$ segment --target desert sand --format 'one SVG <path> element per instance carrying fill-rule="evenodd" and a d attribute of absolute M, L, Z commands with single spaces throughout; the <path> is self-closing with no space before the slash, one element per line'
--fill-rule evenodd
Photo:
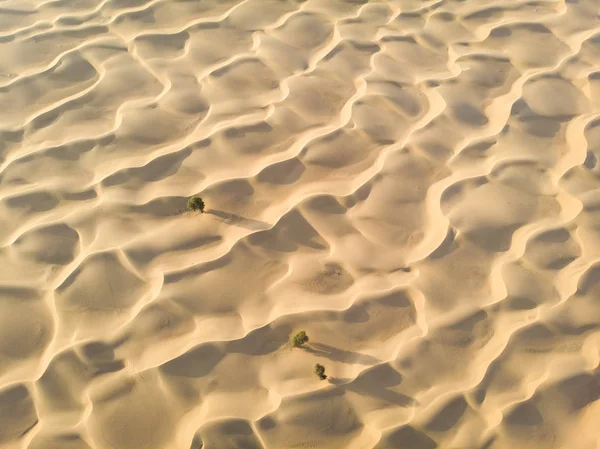
<path fill-rule="evenodd" d="M 0 0 L 0 448 L 57 449 L 600 449 L 600 0 Z M 199 194 L 207 204 L 206 214 L 186 212 L 187 199 Z M 304 329 L 311 340 L 301 348 L 291 348 L 289 337 Z M 324 365 L 328 379 L 321 381 L 313 370 L 316 363 Z"/>

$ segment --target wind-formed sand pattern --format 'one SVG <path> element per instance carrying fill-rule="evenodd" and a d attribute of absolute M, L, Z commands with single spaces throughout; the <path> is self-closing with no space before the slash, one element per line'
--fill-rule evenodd
<path fill-rule="evenodd" d="M 243 0 L 0 0 L 0 448 L 43 449 L 599 449 L 600 441 L 600 0 Z M 207 214 L 185 212 L 187 199 L 198 194 L 206 201 Z M 304 329 L 311 340 L 291 349 L 289 338 Z M 328 379 L 321 381 L 314 373 L 315 364 L 324 365 Z"/>

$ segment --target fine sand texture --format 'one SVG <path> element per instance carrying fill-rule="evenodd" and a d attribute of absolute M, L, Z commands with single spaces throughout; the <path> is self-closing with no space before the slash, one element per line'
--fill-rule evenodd
<path fill-rule="evenodd" d="M 600 0 L 0 0 L 0 449 L 600 449 Z M 188 213 L 186 203 L 193 194 L 204 198 L 206 213 Z M 293 349 L 289 337 L 304 329 L 310 342 Z M 327 380 L 314 375 L 317 362 L 325 367 Z"/>

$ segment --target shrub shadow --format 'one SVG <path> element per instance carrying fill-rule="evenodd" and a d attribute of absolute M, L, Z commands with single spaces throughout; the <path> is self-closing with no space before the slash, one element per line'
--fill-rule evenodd
<path fill-rule="evenodd" d="M 212 215 L 215 219 L 224 223 L 229 224 L 247 229 L 256 231 L 269 229 L 272 226 L 263 221 L 246 218 L 239 215 L 219 210 L 214 209 L 206 210 L 206 214 Z"/>
<path fill-rule="evenodd" d="M 382 362 L 375 357 L 355 352 L 343 350 L 323 343 L 310 343 L 310 346 L 303 346 L 304 350 L 317 356 L 325 357 L 331 360 L 346 363 L 356 363 L 364 365 L 374 365 Z"/>

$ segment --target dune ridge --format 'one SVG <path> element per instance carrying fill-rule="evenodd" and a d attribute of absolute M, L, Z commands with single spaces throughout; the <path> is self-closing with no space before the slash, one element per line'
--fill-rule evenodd
<path fill-rule="evenodd" d="M 600 2 L 596 0 L 205 0 L 0 0 L 0 355 L 0 447 L 38 449 L 179 449 L 244 448 L 453 449 L 556 448 L 600 449 L 600 305 L 600 175 Z M 186 212 L 186 200 L 197 193 L 208 203 L 204 215 Z M 304 328 L 311 340 L 301 348 L 290 348 L 289 337 Z M 328 379 L 321 382 L 313 372 L 315 362 L 325 366 Z"/>

